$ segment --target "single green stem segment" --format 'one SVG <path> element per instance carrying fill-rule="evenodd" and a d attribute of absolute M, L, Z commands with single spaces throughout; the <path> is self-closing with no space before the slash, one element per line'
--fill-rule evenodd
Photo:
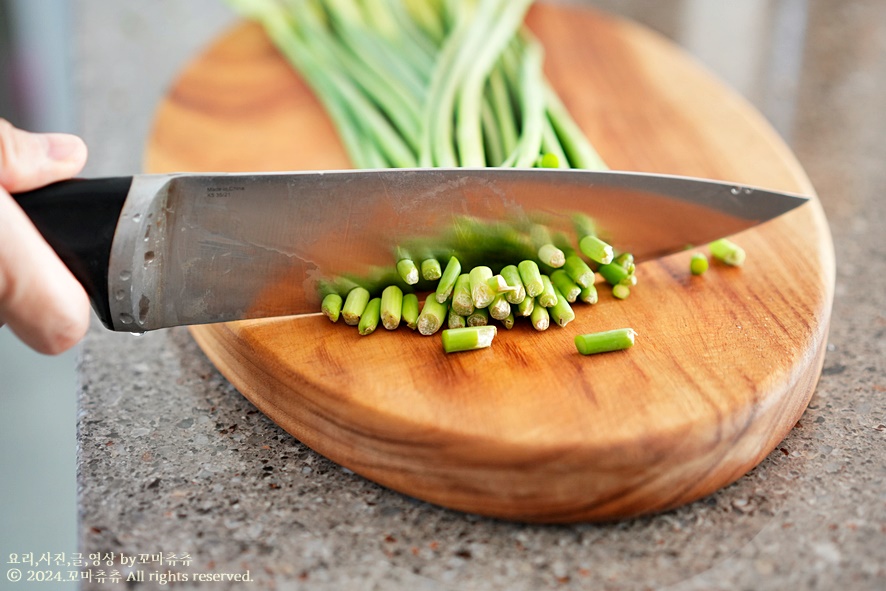
<path fill-rule="evenodd" d="M 440 279 L 442 274 L 442 270 L 440 262 L 434 258 L 430 258 L 422 261 L 420 266 L 422 278 L 428 281 L 434 281 Z"/>
<path fill-rule="evenodd" d="M 400 324 L 402 315 L 403 295 L 401 288 L 395 285 L 390 285 L 383 290 L 381 298 L 381 306 L 380 311 L 381 317 L 381 321 L 385 329 L 390 330 L 395 330 Z"/>
<path fill-rule="evenodd" d="M 572 280 L 582 288 L 586 288 L 594 284 L 595 276 L 594 272 L 586 262 L 579 256 L 573 254 L 567 256 L 564 264 L 563 269 Z"/>
<path fill-rule="evenodd" d="M 449 260 L 444 271 L 440 276 L 440 280 L 435 291 L 435 299 L 441 303 L 449 299 L 452 294 L 455 285 L 461 273 L 461 266 L 460 262 L 456 257 L 452 256 Z"/>
<path fill-rule="evenodd" d="M 519 273 L 517 266 L 513 265 L 508 265 L 501 270 L 501 274 L 512 290 L 506 294 L 507 301 L 512 304 L 518 304 L 524 300 L 526 296 L 526 291 Z"/>
<path fill-rule="evenodd" d="M 536 167 L 541 168 L 560 168 L 560 163 L 559 159 L 557 155 L 553 153 L 548 152 L 539 156 L 536 162 Z"/>
<path fill-rule="evenodd" d="M 537 304 L 533 309 L 530 317 L 532 325 L 537 331 L 544 331 L 549 327 L 550 321 L 550 316 L 547 308 Z"/>
<path fill-rule="evenodd" d="M 340 315 L 343 303 L 342 297 L 336 293 L 329 293 L 322 299 L 321 308 L 323 314 L 327 316 L 332 323 L 337 322 Z"/>
<path fill-rule="evenodd" d="M 553 244 L 548 243 L 541 246 L 538 250 L 537 255 L 539 260 L 550 267 L 557 268 L 562 267 L 565 261 L 565 256 L 563 252 Z"/>
<path fill-rule="evenodd" d="M 517 305 L 517 314 L 522 317 L 530 317 L 535 306 L 535 298 L 527 297 Z"/>
<path fill-rule="evenodd" d="M 553 244 L 548 228 L 541 224 L 533 224 L 529 232 L 530 238 L 536 250 L 536 256 L 541 263 L 554 268 L 562 267 L 565 262 L 565 253 Z"/>
<path fill-rule="evenodd" d="M 508 330 L 512 329 L 515 323 L 515 317 L 512 311 L 507 317 L 501 320 L 503 327 Z"/>
<path fill-rule="evenodd" d="M 370 334 L 375 331 L 379 323 L 380 317 L 381 298 L 376 297 L 369 300 L 359 321 L 358 326 L 358 330 L 359 334 L 365 336 Z"/>
<path fill-rule="evenodd" d="M 634 273 L 636 268 L 633 254 L 628 252 L 620 254 L 614 258 L 612 262 L 620 265 L 625 268 L 628 273 Z"/>
<path fill-rule="evenodd" d="M 541 306 L 547 308 L 554 306 L 557 302 L 557 296 L 553 285 L 549 276 L 545 275 L 542 275 L 543 286 L 543 290 L 537 297 L 537 303 Z"/>
<path fill-rule="evenodd" d="M 341 313 L 341 315 L 347 325 L 357 326 L 370 298 L 369 291 L 361 287 L 356 287 L 347 294 Z"/>
<path fill-rule="evenodd" d="M 460 315 L 466 317 L 473 313 L 475 308 L 471 294 L 469 273 L 461 273 L 457 279 L 454 287 L 452 291 L 452 308 Z"/>
<path fill-rule="evenodd" d="M 629 284 L 631 275 L 623 266 L 613 262 L 608 264 L 600 265 L 598 271 L 603 278 L 611 285 Z"/>
<path fill-rule="evenodd" d="M 409 285 L 415 285 L 419 280 L 419 270 L 412 259 L 404 258 L 406 259 L 401 259 L 397 262 L 396 267 L 399 276 Z"/>
<path fill-rule="evenodd" d="M 446 303 L 437 302 L 435 298 L 427 297 L 417 322 L 418 331 L 423 335 L 427 336 L 432 335 L 438 331 L 447 320 L 448 307 Z"/>
<path fill-rule="evenodd" d="M 418 321 L 420 307 L 417 295 L 413 293 L 404 294 L 403 298 L 401 312 L 401 320 L 406 323 L 407 327 L 414 330 L 417 328 L 417 319 Z"/>
<path fill-rule="evenodd" d="M 462 328 L 466 326 L 466 317 L 460 315 L 455 312 L 454 309 L 450 308 L 448 314 L 448 320 L 447 325 L 449 329 Z"/>
<path fill-rule="evenodd" d="M 581 291 L 581 287 L 576 283 L 572 279 L 564 269 L 558 269 L 550 274 L 550 280 L 558 292 L 565 297 L 566 301 L 570 303 L 575 302 Z"/>
<path fill-rule="evenodd" d="M 598 300 L 598 293 L 595 285 L 592 284 L 586 287 L 583 287 L 579 296 L 579 300 L 585 303 L 590 304 L 596 304 Z"/>
<path fill-rule="evenodd" d="M 702 275 L 709 269 L 709 262 L 707 256 L 703 253 L 697 252 L 692 255 L 690 262 L 690 270 L 693 275 Z"/>
<path fill-rule="evenodd" d="M 579 248 L 583 254 L 592 260 L 601 264 L 607 264 L 612 262 L 614 255 L 612 246 L 593 235 L 588 235 L 581 238 L 579 244 Z"/>
<path fill-rule="evenodd" d="M 622 284 L 618 284 L 612 287 L 612 294 L 615 298 L 623 300 L 630 296 L 630 288 L 626 285 Z"/>
<path fill-rule="evenodd" d="M 709 248 L 713 257 L 730 266 L 740 266 L 745 262 L 746 254 L 743 248 L 726 238 L 722 238 L 709 244 Z"/>
<path fill-rule="evenodd" d="M 489 312 L 488 308 L 477 308 L 468 316 L 466 321 L 468 326 L 486 326 L 489 322 Z"/>
<path fill-rule="evenodd" d="M 495 298 L 488 308 L 491 317 L 497 320 L 502 320 L 510 314 L 511 310 L 511 304 L 508 302 L 504 293 L 500 293 Z"/>
<path fill-rule="evenodd" d="M 523 260 L 518 265 L 518 270 L 528 297 L 533 298 L 539 295 L 544 290 L 544 285 L 538 265 L 533 260 Z"/>
<path fill-rule="evenodd" d="M 570 322 L 576 318 L 573 310 L 569 303 L 560 291 L 555 287 L 554 289 L 558 299 L 556 304 L 549 309 L 549 314 L 552 320 L 562 327 L 564 327 Z"/>
<path fill-rule="evenodd" d="M 479 349 L 489 347 L 492 343 L 497 331 L 496 327 L 492 325 L 478 326 L 443 330 L 442 335 L 443 350 L 447 353 L 461 352 Z"/>
<path fill-rule="evenodd" d="M 489 286 L 496 294 L 500 294 L 512 291 L 516 288 L 512 288 L 501 274 L 497 274 L 490 278 L 487 282 Z"/>
<path fill-rule="evenodd" d="M 633 328 L 625 328 L 588 334 L 577 335 L 574 340 L 578 352 L 585 355 L 622 350 L 629 348 L 634 345 L 636 333 Z"/>
<path fill-rule="evenodd" d="M 492 272 L 490 268 L 486 266 L 476 266 L 469 272 L 471 295 L 475 308 L 486 308 L 491 304 L 497 294 L 488 284 L 488 280 L 492 278 Z"/>

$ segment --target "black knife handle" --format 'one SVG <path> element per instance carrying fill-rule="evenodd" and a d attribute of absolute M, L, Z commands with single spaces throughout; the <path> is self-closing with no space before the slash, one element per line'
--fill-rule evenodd
<path fill-rule="evenodd" d="M 106 327 L 112 327 L 109 299 L 108 276 L 110 255 L 116 227 L 125 201 L 133 181 L 133 176 L 123 177 L 86 179 L 75 179 L 58 182 L 38 189 L 13 195 L 14 200 L 20 205 L 49 244 L 84 287 L 99 318 Z"/>

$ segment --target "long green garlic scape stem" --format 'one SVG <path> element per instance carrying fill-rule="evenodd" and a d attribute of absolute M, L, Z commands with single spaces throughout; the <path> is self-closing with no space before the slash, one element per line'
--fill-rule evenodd
<path fill-rule="evenodd" d="M 487 165 L 481 131 L 481 114 L 480 110 L 485 83 L 500 54 L 519 29 L 532 0 L 480 0 L 482 12 L 484 3 L 497 4 L 499 16 L 492 21 L 492 28 L 482 32 L 481 43 L 478 51 L 473 47 L 465 47 L 464 51 L 471 51 L 470 62 L 460 88 L 456 111 L 456 138 L 461 166 L 480 167 Z"/>

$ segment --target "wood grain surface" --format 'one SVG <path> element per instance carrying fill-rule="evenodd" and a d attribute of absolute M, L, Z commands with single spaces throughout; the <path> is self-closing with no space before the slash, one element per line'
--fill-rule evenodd
<path fill-rule="evenodd" d="M 566 328 L 537 333 L 526 325 L 500 332 L 491 349 L 445 356 L 438 336 L 424 338 L 404 328 L 360 338 L 355 330 L 317 316 L 192 327 L 193 336 L 220 371 L 265 414 L 298 439 L 334 461 L 385 486 L 446 507 L 516 520 L 550 522 L 615 519 L 668 509 L 698 499 L 740 478 L 775 448 L 802 415 L 820 375 L 834 286 L 833 246 L 820 204 L 814 196 L 810 204 L 735 238 L 748 252 L 747 264 L 738 269 L 715 264 L 702 278 L 689 276 L 687 252 L 639 266 L 640 283 L 627 301 L 616 301 L 603 290 L 598 305 L 576 307 L 577 319 Z M 790 151 L 756 111 L 666 40 L 636 25 L 588 10 L 540 5 L 532 9 L 527 23 L 546 45 L 546 73 L 578 122 L 611 168 L 699 176 L 813 195 L 812 186 Z M 350 166 L 333 128 L 309 90 L 254 25 L 242 24 L 223 36 L 185 69 L 160 106 L 147 147 L 148 172 L 331 169 Z M 631 326 L 638 331 L 637 344 L 628 351 L 588 357 L 576 354 L 574 334 Z"/>

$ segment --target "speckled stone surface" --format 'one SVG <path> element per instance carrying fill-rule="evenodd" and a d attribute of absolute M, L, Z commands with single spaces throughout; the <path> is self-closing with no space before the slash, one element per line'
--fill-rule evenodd
<path fill-rule="evenodd" d="M 749 475 L 711 497 L 662 515 L 605 525 L 537 526 L 490 520 L 438 508 L 381 488 L 315 454 L 265 418 L 218 373 L 183 328 L 136 336 L 91 329 L 80 365 L 79 466 L 80 552 L 189 555 L 190 565 L 144 565 L 142 571 L 249 574 L 252 583 L 175 584 L 174 589 L 421 590 L 667 589 L 676 591 L 777 589 L 870 590 L 886 588 L 886 200 L 881 196 L 886 183 L 886 4 L 877 0 L 844 3 L 809 0 L 804 47 L 791 107 L 786 135 L 816 187 L 831 224 L 838 263 L 836 297 L 824 372 L 807 412 L 785 441 Z M 137 165 L 154 104 L 184 59 L 231 21 L 229 12 L 210 1 L 145 3 L 79 0 L 77 65 L 83 133 L 92 148 L 91 174 L 115 174 Z M 674 1 L 644 13 L 632 1 L 621 5 L 628 14 L 679 38 L 674 12 L 698 3 Z M 127 589 L 126 583 L 83 582 L 82 589 Z M 167 588 L 148 581 L 133 588 Z M 154 54 L 145 44 L 163 44 Z M 138 569 L 117 566 L 123 575 Z M 600 3 L 617 10 L 619 2 Z"/>

